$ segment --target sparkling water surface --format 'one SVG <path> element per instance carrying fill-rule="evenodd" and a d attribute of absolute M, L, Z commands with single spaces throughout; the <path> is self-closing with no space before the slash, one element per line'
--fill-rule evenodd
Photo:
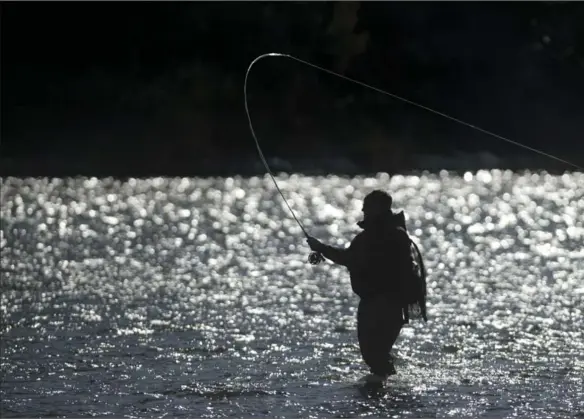
<path fill-rule="evenodd" d="M 242 178 L 68 179 L 1 179 L 1 317 L 2 343 L 0 417 L 76 416 L 309 417 L 517 417 L 540 418 L 584 417 L 584 174 L 515 173 L 504 171 L 482 171 L 461 176 L 444 172 L 417 176 L 338 177 L 278 176 L 279 185 L 307 231 L 326 242 L 343 246 L 357 233 L 363 195 L 378 187 L 392 192 L 397 208 L 406 210 L 408 228 L 423 251 L 429 274 L 429 322 L 413 322 L 403 330 L 394 350 L 398 372 L 381 392 L 367 391 L 360 380 L 366 373 L 356 342 L 356 297 L 352 294 L 346 269 L 327 263 L 314 267 L 306 262 L 308 251 L 302 232 L 289 213 L 269 177 Z"/>

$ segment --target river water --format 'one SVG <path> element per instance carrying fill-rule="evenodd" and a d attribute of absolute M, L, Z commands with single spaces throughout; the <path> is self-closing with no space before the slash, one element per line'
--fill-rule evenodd
<path fill-rule="evenodd" d="M 515 173 L 503 171 L 483 171 L 458 175 L 444 172 L 417 176 L 336 177 L 278 176 L 279 185 L 306 228 L 323 241 L 342 246 L 356 234 L 363 195 L 377 187 L 392 192 L 397 208 L 406 210 L 409 230 L 423 251 L 429 274 L 429 322 L 414 321 L 403 330 L 394 350 L 398 374 L 390 378 L 383 390 L 368 391 L 360 380 L 367 373 L 356 344 L 356 297 L 352 294 L 346 269 L 327 263 L 314 267 L 306 262 L 308 251 L 301 233 L 268 177 L 243 178 L 67 179 L 2 178 L 1 199 L 2 294 L 0 304 L 2 340 L 0 417 L 15 417 L 113 415 L 131 417 L 191 416 L 196 417 L 347 417 L 351 416 L 545 418 L 584 417 L 584 174 Z"/>

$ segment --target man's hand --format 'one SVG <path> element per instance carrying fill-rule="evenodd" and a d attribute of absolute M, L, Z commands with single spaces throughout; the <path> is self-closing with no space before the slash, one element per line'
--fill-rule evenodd
<path fill-rule="evenodd" d="M 314 237 L 308 236 L 307 238 L 307 242 L 312 251 L 318 251 L 322 246 L 321 242 L 315 238 Z"/>

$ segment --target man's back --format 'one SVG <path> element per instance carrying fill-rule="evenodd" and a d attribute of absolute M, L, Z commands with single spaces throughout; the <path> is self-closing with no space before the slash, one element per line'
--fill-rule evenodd
<path fill-rule="evenodd" d="M 346 264 L 351 276 L 351 282 L 354 292 L 363 298 L 385 292 L 395 299 L 399 299 L 401 278 L 409 261 L 409 240 L 405 231 L 405 222 L 403 213 L 395 214 L 389 213 L 382 217 L 368 220 L 360 225 L 365 230 L 356 236 L 349 247 Z"/>

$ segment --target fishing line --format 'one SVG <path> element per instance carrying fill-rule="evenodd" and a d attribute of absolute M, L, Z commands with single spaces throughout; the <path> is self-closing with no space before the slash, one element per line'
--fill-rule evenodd
<path fill-rule="evenodd" d="M 300 227 L 305 236 L 309 237 L 302 223 L 299 221 L 279 187 L 273 174 L 263 154 L 253 126 L 249 110 L 247 96 L 247 83 L 249 74 L 254 64 L 264 58 L 271 57 L 277 57 L 288 58 L 313 68 L 385 95 L 440 116 L 495 138 L 528 150 L 581 170 L 584 171 L 584 167 L 540 150 L 515 141 L 459 119 L 444 113 L 389 92 L 343 75 L 288 54 L 280 53 L 266 53 L 255 58 L 250 64 L 246 72 L 244 83 L 244 94 L 245 108 L 251 132 L 253 137 L 260 157 L 267 171 L 293 217 Z M 317 258 L 318 255 L 315 256 L 311 254 L 311 258 Z"/>

